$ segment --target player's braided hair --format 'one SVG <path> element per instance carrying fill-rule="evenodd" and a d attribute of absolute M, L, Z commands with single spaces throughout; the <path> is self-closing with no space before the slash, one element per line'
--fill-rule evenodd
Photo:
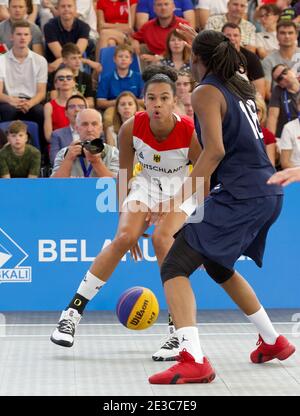
<path fill-rule="evenodd" d="M 205 30 L 197 35 L 193 42 L 192 49 L 194 55 L 199 56 L 201 60 L 207 68 L 207 70 L 203 80 L 207 74 L 211 73 L 217 76 L 231 92 L 243 100 L 246 100 L 250 98 L 254 100 L 255 96 L 255 88 L 242 76 L 246 71 L 247 63 L 246 59 L 231 43 L 229 39 L 220 32 L 218 32 L 211 30 Z"/>
<path fill-rule="evenodd" d="M 153 83 L 165 83 L 169 84 L 175 96 L 176 93 L 176 87 L 175 83 L 178 77 L 176 70 L 166 66 L 158 65 L 150 65 L 142 72 L 142 77 L 145 83 L 144 90 L 144 94 L 145 94 L 149 85 Z"/>

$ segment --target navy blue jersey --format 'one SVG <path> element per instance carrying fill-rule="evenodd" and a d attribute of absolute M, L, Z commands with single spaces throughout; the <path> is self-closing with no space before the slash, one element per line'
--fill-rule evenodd
<path fill-rule="evenodd" d="M 263 137 L 256 111 L 256 106 L 253 100 L 242 101 L 241 99 L 229 91 L 215 75 L 208 75 L 201 83 L 202 85 L 206 84 L 214 86 L 220 90 L 224 96 L 227 104 L 227 110 L 222 124 L 223 142 L 225 150 L 225 156 L 216 169 L 214 173 L 214 184 L 218 184 L 235 198 L 240 199 L 245 199 L 270 195 L 279 195 L 283 194 L 281 186 L 275 185 L 267 185 L 267 180 L 275 171 L 266 153 Z M 200 126 L 196 124 L 197 133 L 201 135 Z M 220 186 L 218 185 L 216 189 L 220 190 Z"/>

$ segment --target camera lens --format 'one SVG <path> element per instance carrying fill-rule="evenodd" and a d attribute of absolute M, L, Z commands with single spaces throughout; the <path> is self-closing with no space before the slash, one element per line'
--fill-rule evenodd
<path fill-rule="evenodd" d="M 84 141 L 82 144 L 84 148 L 92 154 L 97 154 L 102 152 L 104 148 L 103 140 L 99 138 L 97 139 L 96 139 L 88 141 Z"/>

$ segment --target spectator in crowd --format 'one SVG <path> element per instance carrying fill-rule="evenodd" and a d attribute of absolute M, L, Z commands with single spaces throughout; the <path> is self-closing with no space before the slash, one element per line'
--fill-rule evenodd
<path fill-rule="evenodd" d="M 90 27 L 90 32 L 89 37 L 95 41 L 99 38 L 99 36 L 97 28 L 97 18 L 95 6 L 96 6 L 96 0 L 76 0 L 77 10 L 77 15 L 79 19 L 87 23 Z"/>
<path fill-rule="evenodd" d="M 37 18 L 38 12 L 40 5 L 40 0 L 25 0 L 26 2 L 26 20 L 27 20 L 31 23 L 35 23 L 35 22 Z M 9 0 L 0 0 L 0 7 L 2 10 L 2 12 L 0 12 L 0 20 L 4 20 L 9 18 L 9 9 L 8 11 Z"/>
<path fill-rule="evenodd" d="M 45 104 L 44 109 L 44 132 L 46 140 L 50 143 L 52 132 L 55 130 L 68 126 L 70 122 L 66 115 L 65 110 L 67 100 L 73 95 L 77 93 L 75 86 L 75 80 L 73 72 L 70 68 L 64 67 L 58 69 L 55 74 L 54 79 L 54 84 L 57 91 L 57 98 L 53 99 L 49 102 Z"/>
<path fill-rule="evenodd" d="M 298 117 L 298 113 L 296 99 L 298 93 L 300 89 L 300 84 L 293 70 L 292 70 L 282 63 L 274 67 L 272 73 L 273 81 L 277 83 L 274 89 L 273 89 L 269 104 L 267 123 L 267 128 L 279 138 L 281 137 L 283 126 L 288 122 Z"/>
<path fill-rule="evenodd" d="M 272 4 L 267 4 L 261 6 L 256 13 L 256 19 L 260 21 L 263 30 L 256 33 L 256 52 L 261 59 L 265 58 L 268 54 L 274 51 L 279 49 L 279 46 L 277 37 L 276 28 L 280 14 L 280 9 L 276 5 Z"/>
<path fill-rule="evenodd" d="M 71 143 L 70 147 L 61 149 L 56 156 L 51 177 L 57 178 L 78 177 L 116 177 L 119 169 L 119 152 L 117 148 L 103 142 L 103 150 L 97 154 L 92 154 L 82 146 L 83 142 L 100 138 L 103 133 L 103 128 L 101 114 L 94 109 L 86 109 L 79 112 L 76 118 L 76 128 L 79 134 L 79 140 Z"/>
<path fill-rule="evenodd" d="M 153 0 L 138 0 L 136 15 L 135 27 L 138 30 L 146 23 L 150 20 L 156 18 L 157 16 L 154 10 L 154 4 Z M 193 2 L 192 0 L 174 0 L 174 14 L 179 17 L 184 18 L 194 29 L 196 24 L 195 19 L 195 14 Z"/>
<path fill-rule="evenodd" d="M 205 28 L 207 21 L 210 16 L 226 14 L 227 10 L 227 6 L 228 0 L 197 0 L 196 3 L 195 7 L 196 17 L 196 27 L 202 30 Z"/>
<path fill-rule="evenodd" d="M 101 69 L 101 64 L 83 58 L 77 45 L 73 43 L 68 43 L 62 46 L 62 57 L 63 61 L 62 66 L 66 66 L 72 70 L 75 77 L 76 86 L 76 90 L 86 98 L 88 103 L 89 108 L 94 108 L 94 99 L 95 95 L 93 91 L 92 79 L 91 75 L 86 72 L 80 70 L 81 66 L 83 62 L 91 62 L 91 65 L 95 64 L 95 68 Z M 50 74 L 49 87 L 51 100 L 57 97 L 57 91 L 55 90 L 53 81 L 54 79 L 54 74 Z"/>
<path fill-rule="evenodd" d="M 57 5 L 58 16 L 52 19 L 44 26 L 44 30 L 46 46 L 46 57 L 49 64 L 49 72 L 53 72 L 61 65 L 62 61 L 61 53 L 63 45 L 70 42 L 77 44 L 82 55 L 86 51 L 88 44 L 90 28 L 89 25 L 76 17 L 76 0 L 58 0 Z"/>
<path fill-rule="evenodd" d="M 40 24 L 41 29 L 44 30 L 44 27 L 47 22 L 58 15 L 57 8 L 57 0 L 41 0 L 41 6 L 39 10 L 39 14 Z"/>
<path fill-rule="evenodd" d="M 7 49 L 12 49 L 12 27 L 14 23 L 26 20 L 26 15 L 27 11 L 26 4 L 26 0 L 9 0 L 9 4 L 8 8 L 9 14 L 9 18 L 5 20 L 0 23 L 0 42 L 6 45 Z M 42 33 L 40 29 L 36 24 L 29 22 L 32 36 L 31 41 L 28 47 L 36 53 L 44 56 L 43 37 Z"/>
<path fill-rule="evenodd" d="M 45 58 L 29 49 L 28 46 L 31 41 L 31 24 L 26 21 L 13 23 L 12 32 L 12 39 L 13 47 L 5 54 L 0 55 L 0 116 L 2 121 L 9 121 L 17 119 L 33 121 L 39 124 L 39 131 L 40 145 L 43 150 L 44 145 L 43 134 L 43 107 L 42 103 L 46 96 L 47 74 L 47 62 Z"/>
<path fill-rule="evenodd" d="M 122 124 L 135 114 L 139 110 L 141 109 L 137 100 L 137 99 L 133 93 L 129 91 L 123 91 L 117 98 L 114 106 L 113 111 L 112 125 L 107 128 L 106 133 L 106 142 L 111 145 L 119 147 L 118 142 L 118 134 Z"/>
<path fill-rule="evenodd" d="M 41 164 L 41 154 L 39 150 L 33 146 L 27 143 L 28 137 L 26 124 L 19 120 L 16 120 L 11 123 L 8 128 L 7 135 L 8 144 L 3 147 L 0 151 L 0 178 L 35 178 L 39 176 Z"/>
<path fill-rule="evenodd" d="M 127 37 L 133 30 L 137 0 L 97 0 L 97 13 L 99 37 L 98 50 L 104 47 L 123 44 Z M 130 9 L 127 7 L 130 6 Z"/>
<path fill-rule="evenodd" d="M 190 69 L 190 50 L 186 44 L 186 43 L 180 34 L 174 28 L 168 35 L 166 43 L 166 51 L 164 55 L 164 59 L 159 62 L 163 65 L 166 65 L 176 69 L 178 71 L 182 70 L 189 71 Z"/>
<path fill-rule="evenodd" d="M 300 129 L 299 116 L 293 120 L 285 124 L 282 131 L 280 142 L 280 158 L 281 166 L 283 169 L 296 167 L 300 167 Z M 296 102 L 297 106 L 298 114 L 300 114 L 300 93 L 298 93 L 296 97 Z"/>
<path fill-rule="evenodd" d="M 294 22 L 286 21 L 279 21 L 277 25 L 277 37 L 279 45 L 279 49 L 269 54 L 263 59 L 262 63 L 264 71 L 266 83 L 266 100 L 269 100 L 271 95 L 272 79 L 272 70 L 276 65 L 281 64 L 285 65 L 291 68 L 296 64 L 299 59 L 296 55 L 300 56 L 300 48 L 297 47 L 297 31 L 296 26 Z"/>
<path fill-rule="evenodd" d="M 289 21 L 293 20 L 297 17 L 296 10 L 292 7 L 291 2 L 292 4 L 292 0 L 277 0 L 276 3 L 276 4 L 280 9 L 281 14 L 280 15 L 280 20 L 289 20 Z"/>
<path fill-rule="evenodd" d="M 266 151 L 271 162 L 274 167 L 276 163 L 277 153 L 276 137 L 267 127 L 266 129 L 265 124 L 267 117 L 267 108 L 264 100 L 258 92 L 256 95 L 256 101 L 255 99 L 257 109 L 257 113 L 260 124 L 260 126 L 264 136 L 264 142 L 266 147 Z"/>
<path fill-rule="evenodd" d="M 195 82 L 192 77 L 191 73 L 188 71 L 179 71 L 177 80 L 175 84 L 176 86 L 176 97 L 180 100 L 186 95 L 190 93 L 191 93 L 194 88 Z"/>
<path fill-rule="evenodd" d="M 146 64 L 153 62 L 154 63 L 162 59 L 166 49 L 166 42 L 169 32 L 178 27 L 179 23 L 186 23 L 188 22 L 174 14 L 174 0 L 154 0 L 154 10 L 157 16 L 157 17 L 144 24 L 139 30 L 132 35 L 132 43 L 134 50 Z"/>
<path fill-rule="evenodd" d="M 183 95 L 181 99 L 182 104 L 183 102 L 185 112 L 183 113 L 186 115 L 193 119 L 194 119 L 194 112 L 191 101 L 191 93 L 186 93 L 188 94 Z"/>
<path fill-rule="evenodd" d="M 66 103 L 65 114 L 69 121 L 69 126 L 58 129 L 53 131 L 51 135 L 50 157 L 50 161 L 52 165 L 59 150 L 70 145 L 74 141 L 78 140 L 79 138 L 78 132 L 77 132 L 75 127 L 77 114 L 82 110 L 88 108 L 87 100 L 81 95 L 75 94 L 68 99 Z"/>
<path fill-rule="evenodd" d="M 140 104 L 143 104 L 142 96 L 143 84 L 141 74 L 130 69 L 133 54 L 130 46 L 124 44 L 116 47 L 114 54 L 114 61 L 116 65 L 116 68 L 113 72 L 102 77 L 98 85 L 97 96 L 97 107 L 103 111 L 110 107 L 114 106 L 116 102 L 116 99 L 122 91 L 130 91 L 140 100 Z"/>
<path fill-rule="evenodd" d="M 228 9 L 227 13 L 219 15 L 209 17 L 205 29 L 209 29 L 219 31 L 221 31 L 223 26 L 227 23 L 232 23 L 236 24 L 240 27 L 241 33 L 241 45 L 246 48 L 255 53 L 256 48 L 255 35 L 256 29 L 254 25 L 250 22 L 244 19 L 244 17 L 247 12 L 247 7 L 248 5 L 247 0 L 228 0 Z"/>
<path fill-rule="evenodd" d="M 255 87 L 257 92 L 259 92 L 264 99 L 265 95 L 265 85 L 264 72 L 260 61 L 256 54 L 252 52 L 241 46 L 241 32 L 240 28 L 237 24 L 231 23 L 227 23 L 223 26 L 222 31 L 226 37 L 228 37 L 237 50 L 245 56 L 247 64 L 247 76 L 249 80 Z"/>

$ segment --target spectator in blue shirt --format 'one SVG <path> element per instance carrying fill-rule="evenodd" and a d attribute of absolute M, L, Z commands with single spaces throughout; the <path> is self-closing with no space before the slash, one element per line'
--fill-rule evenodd
<path fill-rule="evenodd" d="M 138 31 L 143 25 L 143 24 L 156 17 L 153 6 L 153 0 L 138 0 L 138 5 L 137 5 L 135 26 Z M 195 27 L 195 12 L 193 2 L 192 0 L 174 0 L 174 13 L 176 16 L 184 18 L 194 29 Z"/>
<path fill-rule="evenodd" d="M 143 104 L 142 96 L 143 84 L 142 78 L 140 73 L 131 70 L 130 67 L 133 57 L 133 53 L 131 47 L 128 45 L 120 45 L 116 47 L 114 55 L 114 61 L 116 65 L 116 69 L 111 73 L 101 77 L 99 84 L 98 82 L 97 97 L 97 107 L 103 111 L 110 107 L 113 107 L 119 94 L 124 91 L 131 91 L 138 99 L 139 104 Z"/>

